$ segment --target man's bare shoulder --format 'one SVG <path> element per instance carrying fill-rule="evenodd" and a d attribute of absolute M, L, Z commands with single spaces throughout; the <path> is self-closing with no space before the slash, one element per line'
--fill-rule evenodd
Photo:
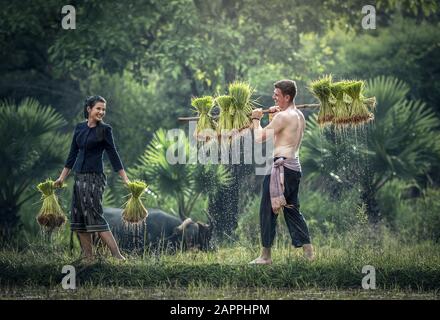
<path fill-rule="evenodd" d="M 305 117 L 301 110 L 296 108 L 295 110 L 297 114 L 297 119 L 299 120 L 300 124 L 303 128 L 303 130 L 306 126 L 306 122 Z"/>
<path fill-rule="evenodd" d="M 273 120 L 283 121 L 288 120 L 291 116 L 287 110 L 283 111 L 281 111 L 277 113 L 274 115 Z"/>
<path fill-rule="evenodd" d="M 305 119 L 304 115 L 300 109 L 297 108 L 295 109 L 302 119 Z"/>
<path fill-rule="evenodd" d="M 291 110 L 286 110 L 282 112 L 280 112 L 280 116 L 282 116 L 282 119 L 290 122 L 300 120 L 304 120 L 304 116 L 300 110 L 298 109 L 289 109 Z"/>
<path fill-rule="evenodd" d="M 285 111 L 281 111 L 276 113 L 275 114 L 272 119 L 272 122 L 277 123 L 279 124 L 284 122 L 287 118 L 288 116 Z"/>
<path fill-rule="evenodd" d="M 295 109 L 291 110 L 287 110 L 276 113 L 271 121 L 275 124 L 280 125 L 286 124 L 284 125 L 289 125 L 293 123 L 301 122 L 305 122 L 305 118 L 302 112 L 298 109 Z"/>

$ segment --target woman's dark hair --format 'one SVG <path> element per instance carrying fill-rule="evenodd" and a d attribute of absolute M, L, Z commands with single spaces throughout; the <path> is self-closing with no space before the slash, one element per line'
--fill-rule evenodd
<path fill-rule="evenodd" d="M 90 96 L 85 100 L 84 107 L 84 116 L 87 120 L 89 114 L 87 108 L 88 107 L 92 108 L 99 102 L 106 103 L 106 101 L 102 96 L 96 95 L 94 96 Z M 98 141 L 100 141 L 104 140 L 104 133 L 105 127 L 101 125 L 104 121 L 99 121 L 97 124 L 96 133 Z"/>

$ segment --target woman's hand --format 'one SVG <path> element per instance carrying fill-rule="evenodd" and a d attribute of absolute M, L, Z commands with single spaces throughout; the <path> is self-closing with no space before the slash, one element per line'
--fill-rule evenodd
<path fill-rule="evenodd" d="M 54 183 L 55 187 L 60 188 L 62 187 L 65 179 L 69 174 L 71 169 L 64 167 L 59 177 Z"/>
<path fill-rule="evenodd" d="M 122 169 L 118 172 L 120 177 L 121 177 L 124 184 L 128 184 L 130 181 L 124 169 Z"/>
<path fill-rule="evenodd" d="M 60 188 L 61 188 L 64 182 L 64 179 L 61 177 L 59 177 L 54 183 L 55 187 Z"/>

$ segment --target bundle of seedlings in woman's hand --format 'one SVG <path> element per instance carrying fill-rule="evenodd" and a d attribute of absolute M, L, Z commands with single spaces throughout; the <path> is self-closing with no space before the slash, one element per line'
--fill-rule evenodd
<path fill-rule="evenodd" d="M 55 193 L 56 187 L 53 180 L 47 179 L 46 181 L 41 183 L 37 185 L 38 190 L 42 193 L 42 197 L 43 203 L 38 215 L 37 220 L 40 226 L 50 232 L 57 228 L 61 227 L 66 221 L 66 216 L 59 203 L 57 197 Z"/>
<path fill-rule="evenodd" d="M 229 85 L 229 94 L 232 98 L 232 102 L 230 112 L 233 117 L 233 122 L 232 126 L 234 131 L 239 132 L 243 130 L 248 129 L 252 123 L 250 117 L 252 113 L 253 107 L 251 100 L 251 96 L 253 92 L 253 90 L 248 83 L 236 81 Z"/>
<path fill-rule="evenodd" d="M 333 106 L 330 103 L 331 95 L 332 95 L 331 91 L 332 79 L 331 74 L 314 81 L 310 85 L 310 90 L 315 97 L 319 100 L 320 104 L 320 108 L 318 116 L 318 124 L 323 125 L 329 123 L 333 120 L 334 116 Z"/>
<path fill-rule="evenodd" d="M 213 100 L 212 96 L 205 96 L 197 98 L 192 98 L 191 104 L 195 109 L 199 116 L 199 118 L 194 135 L 197 139 L 201 141 L 205 141 L 216 136 L 216 125 L 210 113 L 213 107 Z"/>
<path fill-rule="evenodd" d="M 122 215 L 123 220 L 128 223 L 133 224 L 139 224 L 143 222 L 148 215 L 148 211 L 147 210 L 142 203 L 142 196 L 147 188 L 147 184 L 140 180 L 134 180 L 127 183 L 127 187 L 131 193 L 130 199 L 126 202 Z"/>
<path fill-rule="evenodd" d="M 216 98 L 215 101 L 219 108 L 220 112 L 218 121 L 217 126 L 217 133 L 222 136 L 227 137 L 231 135 L 231 131 L 233 128 L 233 118 L 231 114 L 232 101 L 232 97 L 227 95 L 221 95 Z"/>
<path fill-rule="evenodd" d="M 345 85 L 345 92 L 351 99 L 350 117 L 350 121 L 353 126 L 361 125 L 373 119 L 373 114 L 369 110 L 367 103 L 365 103 L 366 100 L 363 95 L 364 85 L 364 81 L 348 81 Z M 373 99 L 373 107 L 374 109 L 376 99 L 371 98 L 369 99 Z"/>

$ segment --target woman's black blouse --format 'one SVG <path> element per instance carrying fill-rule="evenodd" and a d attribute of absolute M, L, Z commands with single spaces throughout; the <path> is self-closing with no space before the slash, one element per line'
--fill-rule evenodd
<path fill-rule="evenodd" d="M 100 126 L 104 126 L 104 133 L 102 141 L 98 141 L 96 130 L 97 126 L 90 128 L 87 124 L 87 122 L 83 122 L 76 125 L 69 154 L 64 167 L 71 169 L 75 172 L 80 173 L 89 173 L 94 172 L 99 173 L 103 173 L 103 152 L 105 149 L 115 173 L 123 168 L 123 166 L 118 153 L 116 149 L 112 133 L 112 129 L 110 125 L 101 123 Z"/>

